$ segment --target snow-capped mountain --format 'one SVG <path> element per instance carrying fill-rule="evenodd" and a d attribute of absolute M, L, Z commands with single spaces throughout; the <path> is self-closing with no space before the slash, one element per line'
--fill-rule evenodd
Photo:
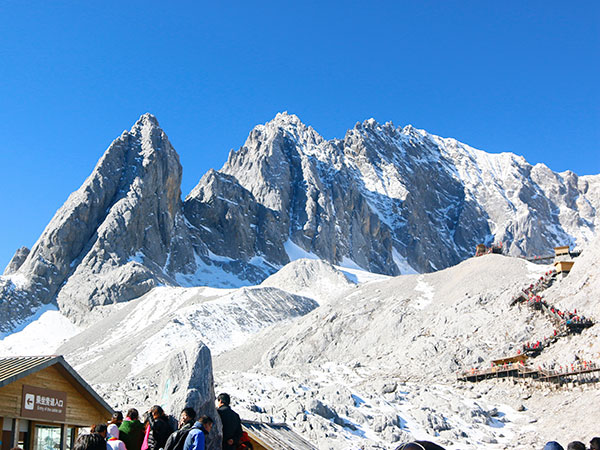
<path fill-rule="evenodd" d="M 509 153 L 488 154 L 453 140 L 441 138 L 410 127 L 396 128 L 390 123 L 382 125 L 370 119 L 348 131 L 343 139 L 326 140 L 292 114 L 281 113 L 270 122 L 253 129 L 243 147 L 231 153 L 221 171 L 209 170 L 182 203 L 180 190 L 181 172 L 178 156 L 154 116 L 146 114 L 112 143 L 82 187 L 71 195 L 52 220 L 30 252 L 20 248 L 0 279 L 0 331 L 10 331 L 42 304 L 57 303 L 62 313 L 77 323 L 91 323 L 99 306 L 134 300 L 159 285 L 233 287 L 256 284 L 289 262 L 300 257 L 320 258 L 334 264 L 390 275 L 431 271 L 451 266 L 471 255 L 476 244 L 502 241 L 511 255 L 546 253 L 556 244 L 584 245 L 593 234 L 597 224 L 596 211 L 600 204 L 600 175 L 580 177 L 570 172 L 558 174 L 541 165 L 531 166 L 522 158 Z"/>
<path fill-rule="evenodd" d="M 542 165 L 531 166 L 522 158 L 510 153 L 490 154 L 472 148 L 453 139 L 444 139 L 410 127 L 396 128 L 390 123 L 380 125 L 372 119 L 359 123 L 341 140 L 327 141 L 293 115 L 283 113 L 267 124 L 254 128 L 242 149 L 231 153 L 220 173 L 251 193 L 258 204 L 278 217 L 277 229 L 266 238 L 279 252 L 288 239 L 304 249 L 334 263 L 352 262 L 370 271 L 392 275 L 410 270 L 426 272 L 451 266 L 471 255 L 476 244 L 502 241 L 511 255 L 545 254 L 557 243 L 573 245 L 584 244 L 593 234 L 596 223 L 596 210 L 600 204 L 600 176 L 578 177 L 569 171 L 558 175 Z M 193 194 L 206 191 L 204 178 L 186 200 L 186 205 L 195 201 L 216 203 L 231 200 L 205 196 L 202 200 Z M 282 264 L 286 262 L 285 255 L 271 251 L 268 259 Z M 208 219 L 200 219 L 201 224 L 212 230 L 213 226 Z M 265 253 L 256 247 L 245 249 L 246 253 Z"/>

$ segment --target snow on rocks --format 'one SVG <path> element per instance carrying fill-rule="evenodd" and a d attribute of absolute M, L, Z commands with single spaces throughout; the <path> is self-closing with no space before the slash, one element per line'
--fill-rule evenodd
<path fill-rule="evenodd" d="M 74 324 L 59 312 L 57 307 L 53 305 L 45 305 L 38 308 L 34 315 L 26 319 L 13 333 L 6 335 L 0 335 L 0 356 L 17 356 L 50 355 L 55 353 L 58 347 L 70 338 L 79 333 L 82 329 Z"/>
<path fill-rule="evenodd" d="M 553 325 L 544 317 L 525 308 L 510 305 L 514 295 L 549 269 L 522 260 L 491 254 L 468 260 L 456 266 L 433 274 L 401 276 L 360 285 L 321 306 L 291 325 L 276 327 L 252 338 L 242 346 L 215 357 L 215 377 L 218 389 L 234 392 L 243 418 L 267 421 L 285 421 L 322 449 L 395 448 L 398 442 L 418 438 L 431 440 L 450 448 L 532 448 L 562 436 L 580 439 L 570 421 L 553 420 L 544 400 L 563 407 L 571 403 L 581 410 L 592 412 L 578 393 L 553 389 L 539 382 L 487 381 L 475 384 L 457 382 L 454 373 L 460 368 L 489 364 L 492 359 L 514 354 L 523 342 L 552 330 Z M 588 422 L 581 433 L 593 433 Z M 563 351 L 569 351 L 569 340 L 565 338 Z M 586 391 L 598 395 L 591 387 L 583 386 Z"/>
<path fill-rule="evenodd" d="M 287 265 L 276 273 L 262 282 L 260 286 L 265 287 L 276 287 L 294 294 L 312 298 L 321 304 L 335 297 L 339 296 L 341 292 L 354 288 L 354 286 L 342 272 L 326 261 L 307 259 L 299 259 Z"/>

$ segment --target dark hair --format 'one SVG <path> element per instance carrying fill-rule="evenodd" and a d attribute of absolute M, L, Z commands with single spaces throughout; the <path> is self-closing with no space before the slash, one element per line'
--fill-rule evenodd
<path fill-rule="evenodd" d="M 101 424 L 97 424 L 92 427 L 91 429 L 92 433 L 102 433 L 107 432 L 107 425 L 102 423 Z"/>
<path fill-rule="evenodd" d="M 214 423 L 213 419 L 210 416 L 204 415 L 199 418 L 199 422 L 203 425 L 208 424 L 212 424 Z"/>
<path fill-rule="evenodd" d="M 411 442 L 402 444 L 395 449 L 398 450 L 444 450 L 444 448 L 436 444 L 429 441 L 424 441 L 418 440 Z"/>
<path fill-rule="evenodd" d="M 586 447 L 584 443 L 579 441 L 573 441 L 569 443 L 567 447 L 567 450 L 586 450 Z"/>
<path fill-rule="evenodd" d="M 199 422 L 201 423 L 201 430 L 204 434 L 208 434 L 209 432 L 209 428 L 207 428 L 207 425 L 211 425 L 214 423 L 212 418 L 210 416 L 204 415 L 199 418 Z"/>
<path fill-rule="evenodd" d="M 600 450 L 600 437 L 595 437 L 590 440 L 590 449 L 593 450 Z"/>
<path fill-rule="evenodd" d="M 78 436 L 73 447 L 73 450 L 106 450 L 107 445 L 105 440 L 98 434 L 93 433 L 91 434 L 83 434 Z"/>
<path fill-rule="evenodd" d="M 161 406 L 157 405 L 154 405 L 150 410 L 151 413 L 159 416 L 163 416 L 164 415 L 164 411 Z"/>
<path fill-rule="evenodd" d="M 218 395 L 217 400 L 221 402 L 225 405 L 230 405 L 231 399 L 228 393 L 222 393 Z"/>
<path fill-rule="evenodd" d="M 194 421 L 196 417 L 196 411 L 191 407 L 187 407 L 182 410 L 181 414 L 186 414 L 188 418 L 192 421 Z"/>
<path fill-rule="evenodd" d="M 127 411 L 127 418 L 128 416 L 131 420 L 135 420 L 139 418 L 139 414 L 137 409 L 133 408 L 132 408 Z"/>
<path fill-rule="evenodd" d="M 121 423 L 123 420 L 123 415 L 121 411 L 117 411 L 112 414 L 112 417 L 110 423 L 112 424 Z"/>

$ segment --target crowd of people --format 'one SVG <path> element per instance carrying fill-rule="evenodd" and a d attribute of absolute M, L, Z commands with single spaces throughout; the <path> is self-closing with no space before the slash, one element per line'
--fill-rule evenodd
<path fill-rule="evenodd" d="M 590 440 L 589 447 L 587 447 L 583 442 L 579 441 L 573 441 L 568 444 L 566 450 L 600 450 L 600 437 L 595 437 Z M 551 441 L 546 443 L 543 450 L 565 450 L 557 441 Z"/>
<path fill-rule="evenodd" d="M 589 319 L 583 316 L 578 314 L 576 309 L 573 311 L 562 311 L 548 303 L 539 293 L 543 290 L 551 286 L 556 275 L 555 269 L 548 271 L 534 283 L 531 284 L 513 299 L 513 304 L 520 302 L 526 302 L 528 306 L 538 310 L 546 311 L 554 319 L 559 323 L 559 329 L 553 329 L 553 335 L 545 337 L 541 340 L 525 343 L 517 353 L 520 354 L 521 352 L 531 355 L 536 355 L 556 341 L 558 337 L 564 336 L 570 333 L 582 331 L 581 329 L 592 326 L 593 322 Z"/>
<path fill-rule="evenodd" d="M 428 441 L 418 441 L 403 443 L 394 450 L 444 450 L 443 447 Z M 600 450 L 600 437 L 595 437 L 591 439 L 589 449 L 582 441 L 573 441 L 569 443 L 566 450 Z M 557 441 L 550 441 L 543 446 L 543 450 L 565 450 Z"/>
<path fill-rule="evenodd" d="M 525 354 L 529 356 L 536 356 L 556 341 L 559 337 L 564 336 L 571 332 L 576 332 L 586 327 L 593 325 L 592 321 L 578 314 L 576 309 L 572 311 L 562 311 L 547 303 L 539 293 L 551 286 L 556 276 L 556 271 L 553 269 L 548 271 L 535 282 L 526 287 L 522 292 L 513 298 L 513 305 L 520 302 L 524 302 L 535 309 L 545 311 L 553 316 L 560 324 L 559 329 L 554 329 L 552 335 L 533 342 L 526 342 L 517 351 L 517 355 Z M 511 371 L 516 369 L 522 371 L 526 368 L 522 361 L 500 365 L 494 364 L 489 368 L 476 369 L 472 368 L 456 374 L 460 377 L 464 377 L 495 374 L 501 371 Z M 571 374 L 581 372 L 582 370 L 595 369 L 596 365 L 591 361 L 581 361 L 574 363 L 569 367 L 554 365 L 548 369 L 538 367 L 540 374 L 544 375 Z M 535 369 L 531 368 L 529 372 L 534 373 Z"/>
<path fill-rule="evenodd" d="M 536 309 L 545 309 L 556 319 L 563 325 L 570 328 L 574 325 L 578 325 L 585 327 L 593 325 L 591 320 L 578 314 L 576 309 L 573 311 L 562 311 L 548 304 L 539 293 L 551 286 L 556 276 L 556 272 L 554 269 L 547 272 L 537 280 L 535 284 L 531 284 L 513 299 L 513 303 L 526 299 L 528 305 Z"/>
<path fill-rule="evenodd" d="M 115 412 L 109 422 L 93 425 L 88 433 L 79 435 L 72 450 L 205 450 L 207 439 L 212 429 L 214 422 L 210 416 L 204 415 L 197 417 L 196 411 L 192 407 L 187 407 L 182 410 L 178 420 L 166 414 L 161 406 L 155 404 L 144 416 L 141 421 L 137 409 L 133 408 L 129 409 L 125 417 L 121 412 Z M 251 450 L 252 446 L 247 435 L 242 429 L 240 417 L 230 407 L 231 397 L 227 394 L 222 392 L 217 398 L 217 410 L 222 426 L 222 442 L 221 449 L 226 450 Z"/>

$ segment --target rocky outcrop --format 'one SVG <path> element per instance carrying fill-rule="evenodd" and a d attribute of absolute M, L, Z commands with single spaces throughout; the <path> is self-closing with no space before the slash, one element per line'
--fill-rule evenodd
<path fill-rule="evenodd" d="M 285 225 L 281 222 L 279 213 L 258 203 L 252 193 L 242 187 L 234 177 L 211 170 L 204 175 L 199 183 L 186 198 L 184 205 L 185 216 L 194 229 L 194 234 L 200 242 L 206 243 L 211 252 L 224 258 L 213 258 L 212 265 L 218 265 L 226 271 L 240 274 L 255 285 L 259 283 L 289 260 L 283 246 L 286 230 Z M 252 264 L 257 255 L 267 264 Z M 207 254 L 200 250 L 198 254 Z"/>
<path fill-rule="evenodd" d="M 157 402 L 163 404 L 166 411 L 177 413 L 185 407 L 193 407 L 198 417 L 207 415 L 215 420 L 215 424 L 208 437 L 207 448 L 218 448 L 222 438 L 222 427 L 216 411 L 212 362 L 210 351 L 208 347 L 202 343 L 190 342 L 189 348 L 184 349 L 170 356 L 160 373 L 159 392 L 162 392 L 162 398 L 167 402 Z"/>
<path fill-rule="evenodd" d="M 170 273 L 181 270 L 194 261 L 193 250 L 189 244 L 182 214 L 180 192 L 181 170 L 178 156 L 153 116 L 145 113 L 130 130 L 125 132 L 112 143 L 82 186 L 70 196 L 51 221 L 17 271 L 12 274 L 11 280 L 19 279 L 19 283 L 3 288 L 2 302 L 7 304 L 17 297 L 34 307 L 42 303 L 57 302 L 62 312 L 77 322 L 84 320 L 88 312 L 96 306 L 120 302 L 139 297 L 158 284 L 174 284 Z M 22 315 L 13 315 L 14 320 L 23 319 Z"/>
<path fill-rule="evenodd" d="M 182 203 L 180 188 L 182 171 L 177 154 L 154 116 L 146 114 L 111 144 L 89 177 L 58 211 L 30 252 L 19 250 L 0 279 L 0 331 L 10 331 L 43 304 L 56 302 L 63 313 L 78 323 L 93 320 L 88 313 L 98 307 L 137 298 L 159 285 L 236 287 L 257 284 L 291 261 L 306 256 L 382 274 L 429 272 L 451 266 L 472 255 L 475 244 L 502 241 L 509 255 L 546 254 L 555 244 L 584 245 L 591 238 L 597 225 L 596 211 L 600 206 L 600 175 L 580 177 L 570 172 L 557 174 L 541 164 L 532 167 L 523 158 L 507 153 L 491 155 L 450 139 L 440 138 L 409 126 L 401 128 L 368 120 L 348 131 L 343 139 L 326 140 L 295 116 L 283 113 L 267 124 L 256 126 L 241 149 L 231 153 L 221 171 L 209 170 Z"/>
<path fill-rule="evenodd" d="M 251 132 L 244 146 L 231 154 L 222 169 L 203 178 L 186 201 L 186 215 L 201 218 L 205 241 L 210 248 L 236 259 L 261 257 L 280 265 L 287 263 L 292 254 L 286 246 L 290 242 L 304 251 L 336 264 L 352 264 L 374 272 L 393 275 L 412 271 L 428 272 L 454 265 L 472 255 L 476 243 L 502 242 L 508 253 L 516 256 L 546 254 L 557 244 L 585 245 L 596 228 L 596 210 L 600 205 L 600 176 L 578 177 L 569 171 L 558 175 L 541 164 L 533 166 L 514 154 L 487 154 L 451 139 L 437 137 L 412 127 L 396 128 L 390 123 L 380 125 L 372 119 L 355 125 L 342 140 L 327 141 L 293 115 L 283 113 L 267 124 L 258 126 Z M 216 228 L 222 232 L 216 241 L 208 237 Z M 207 213 L 216 204 L 220 214 Z M 217 179 L 227 180 L 215 188 Z"/>
<path fill-rule="evenodd" d="M 30 252 L 30 249 L 24 246 L 18 249 L 15 253 L 7 266 L 4 271 L 3 275 L 10 275 L 16 272 L 21 266 L 26 259 Z"/>

